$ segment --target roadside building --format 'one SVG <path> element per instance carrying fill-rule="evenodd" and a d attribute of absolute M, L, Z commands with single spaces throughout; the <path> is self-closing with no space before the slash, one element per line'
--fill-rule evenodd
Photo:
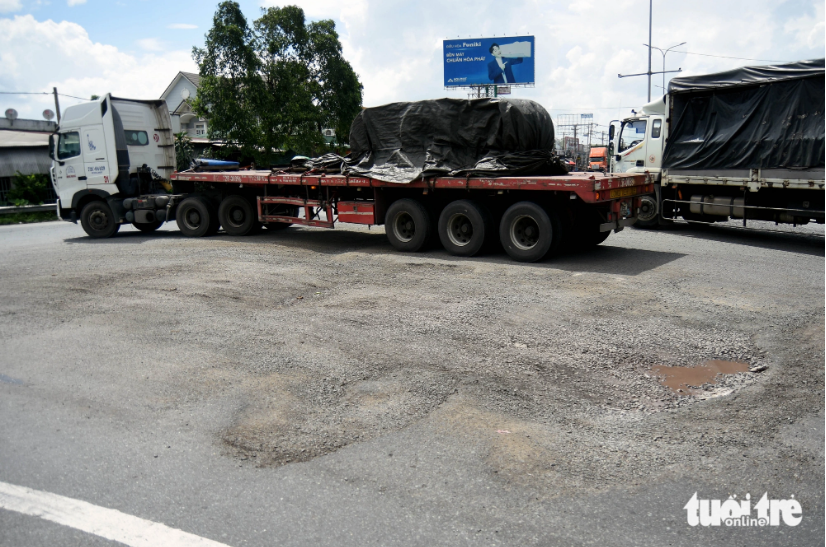
<path fill-rule="evenodd" d="M 24 175 L 41 174 L 48 176 L 51 163 L 48 152 L 49 132 L 40 132 L 5 130 L 0 130 L 0 203 L 6 203 L 9 190 L 11 190 L 15 174 L 20 173 Z M 49 184 L 50 195 L 54 198 L 53 190 Z"/>
<path fill-rule="evenodd" d="M 194 143 L 205 145 L 211 143 L 207 137 L 208 121 L 194 113 L 191 106 L 192 100 L 196 98 L 200 84 L 200 75 L 186 72 L 179 72 L 161 95 L 160 99 L 166 101 L 172 120 L 172 128 L 174 133 L 186 133 Z"/>

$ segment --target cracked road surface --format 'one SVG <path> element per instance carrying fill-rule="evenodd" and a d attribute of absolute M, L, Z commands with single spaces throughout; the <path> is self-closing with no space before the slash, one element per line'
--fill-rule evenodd
<path fill-rule="evenodd" d="M 74 225 L 60 222 L 0 228 L 0 481 L 80 500 L 229 545 L 727 545 L 820 545 L 824 534 L 824 239 L 821 225 L 780 233 L 743 232 L 728 226 L 701 228 L 682 225 L 660 231 L 624 230 L 596 249 L 529 265 L 510 262 L 503 253 L 459 260 L 438 249 L 416 254 L 394 253 L 380 229 L 292 229 L 244 238 L 185 239 L 172 229 L 149 236 L 127 229 L 111 240 L 90 240 Z M 696 491 L 701 499 L 726 499 L 730 495 L 799 500 L 804 512 L 800 525 L 757 528 L 688 526 L 684 506 Z M 0 508 L 0 545 L 106 545 L 108 539 Z M 744 370 L 676 391 L 663 384 L 662 367 L 697 367 L 709 361 L 727 361 Z"/>

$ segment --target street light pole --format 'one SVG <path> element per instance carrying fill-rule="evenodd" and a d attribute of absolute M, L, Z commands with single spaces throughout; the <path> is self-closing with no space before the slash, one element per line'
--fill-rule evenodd
<path fill-rule="evenodd" d="M 657 50 L 662 54 L 663 58 L 663 72 L 662 70 L 663 78 L 663 83 L 662 88 L 665 89 L 665 72 L 666 74 L 665 65 L 665 60 L 667 53 L 671 50 L 675 48 L 686 44 L 686 41 L 679 44 L 671 46 L 664 51 L 660 48 L 653 46 L 649 45 L 650 43 L 650 39 L 648 44 L 643 44 L 644 46 L 649 47 L 649 56 L 652 48 Z M 650 93 L 649 95 L 649 103 L 650 101 Z M 649 70 L 650 73 L 650 67 Z"/>

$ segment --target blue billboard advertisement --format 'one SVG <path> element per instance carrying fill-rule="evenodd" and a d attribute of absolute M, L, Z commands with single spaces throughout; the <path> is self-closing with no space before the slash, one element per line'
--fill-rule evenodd
<path fill-rule="evenodd" d="M 457 87 L 489 85 L 517 86 L 521 84 L 535 84 L 535 50 L 534 36 L 519 36 L 521 37 L 477 38 L 447 40 L 443 41 L 444 65 L 444 87 Z"/>

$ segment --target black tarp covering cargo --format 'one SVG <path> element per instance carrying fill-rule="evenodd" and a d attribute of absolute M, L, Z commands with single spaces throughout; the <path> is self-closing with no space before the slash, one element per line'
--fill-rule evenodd
<path fill-rule="evenodd" d="M 485 99 L 467 100 L 446 98 L 434 100 L 395 103 L 363 110 L 352 123 L 350 135 L 350 157 L 342 169 L 345 174 L 367 176 L 389 182 L 408 183 L 422 176 L 452 175 L 456 176 L 561 175 L 567 172 L 554 153 L 554 129 L 550 114 L 534 101 L 509 99 Z"/>
<path fill-rule="evenodd" d="M 824 167 L 824 85 L 824 59 L 773 66 L 747 67 L 714 74 L 672 79 L 669 85 L 671 108 L 670 134 L 663 158 L 663 167 L 671 169 L 751 169 Z"/>

